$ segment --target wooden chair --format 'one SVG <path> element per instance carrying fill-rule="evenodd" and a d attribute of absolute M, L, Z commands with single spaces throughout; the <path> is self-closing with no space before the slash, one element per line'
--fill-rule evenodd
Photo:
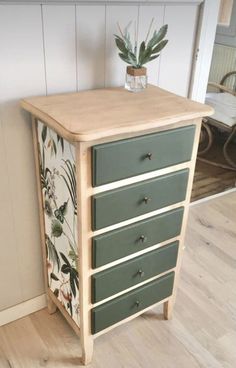
<path fill-rule="evenodd" d="M 236 85 L 235 81 L 229 88 L 227 85 L 232 77 L 236 80 L 236 71 L 233 71 L 226 74 L 219 83 L 209 82 L 208 85 L 216 88 L 220 91 L 217 93 L 212 93 L 211 95 L 215 95 L 217 101 L 215 106 L 213 106 L 215 109 L 215 113 L 213 117 L 209 117 L 203 120 L 198 153 L 198 159 L 209 164 L 231 170 L 236 170 L 236 157 L 234 158 L 230 157 L 229 149 L 229 145 L 233 140 L 236 135 L 236 122 L 229 121 L 230 119 L 222 121 L 214 118 L 217 116 L 217 102 L 220 107 L 221 94 L 225 101 L 230 95 L 235 97 L 235 112 L 236 110 Z M 215 137 L 216 131 L 220 130 L 229 134 L 223 145 L 222 153 L 225 160 L 226 164 L 210 160 L 203 157 L 211 148 Z M 225 104 L 224 109 L 225 111 L 229 105 Z M 223 114 L 220 115 L 223 117 Z"/>

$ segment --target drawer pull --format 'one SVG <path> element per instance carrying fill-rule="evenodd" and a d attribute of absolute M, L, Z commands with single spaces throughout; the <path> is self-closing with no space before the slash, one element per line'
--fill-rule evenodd
<path fill-rule="evenodd" d="M 152 158 L 152 156 L 153 154 L 149 152 L 148 154 L 147 152 L 146 159 L 147 157 L 150 161 Z"/>
<path fill-rule="evenodd" d="M 138 272 L 138 273 L 140 277 L 144 277 L 145 274 L 143 270 L 140 269 Z"/>
<path fill-rule="evenodd" d="M 143 243 L 147 241 L 147 237 L 146 237 L 143 235 L 141 235 L 139 239 L 139 241 Z"/>
<path fill-rule="evenodd" d="M 139 307 L 140 305 L 140 301 L 137 300 L 135 303 L 136 307 Z"/>
<path fill-rule="evenodd" d="M 146 196 L 145 196 L 143 200 L 145 203 L 145 204 L 149 204 L 147 203 L 151 201 L 151 198 L 150 198 Z"/>

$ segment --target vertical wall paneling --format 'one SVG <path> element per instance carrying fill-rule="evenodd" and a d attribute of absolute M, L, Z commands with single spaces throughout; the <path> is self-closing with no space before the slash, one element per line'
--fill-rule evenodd
<path fill-rule="evenodd" d="M 43 26 L 44 34 L 45 56 L 46 75 L 47 87 L 47 93 L 50 94 L 64 92 L 69 92 L 76 91 L 76 51 L 75 28 L 75 6 L 71 5 L 43 5 Z"/>
<path fill-rule="evenodd" d="M 193 50 L 196 30 L 196 26 L 198 6 L 196 5 L 184 5 L 180 6 L 172 5 L 166 5 L 165 12 L 164 23 L 169 24 L 168 35 L 169 42 L 161 57 L 160 66 L 161 71 L 159 81 L 159 86 L 177 94 L 184 96 L 188 96 L 189 85 L 191 73 L 193 54 Z"/>
<path fill-rule="evenodd" d="M 190 88 L 190 94 L 191 98 L 195 100 L 200 102 L 204 102 L 207 88 L 208 81 L 212 55 L 216 31 L 219 8 L 220 4 L 220 0 L 205 0 L 200 6 L 199 18 L 198 25 L 198 31 L 197 40 L 195 48 L 197 56 L 194 61 L 194 66 L 192 70 L 192 74 Z"/>
<path fill-rule="evenodd" d="M 105 5 L 96 6 L 87 5 L 89 6 L 81 5 L 76 5 L 77 43 L 77 57 L 78 79 L 78 89 L 81 90 L 104 87 L 105 77 L 105 25 Z"/>
<path fill-rule="evenodd" d="M 152 5 L 141 5 L 139 9 L 139 42 L 145 40 L 151 20 L 154 18 L 154 21 L 150 35 L 152 35 L 154 29 L 159 29 L 163 25 L 164 11 L 164 6 Z M 147 64 L 146 63 L 148 78 L 148 83 L 155 85 L 158 85 L 158 82 L 160 70 L 160 57 Z"/>
<path fill-rule="evenodd" d="M 7 101 L 22 97 L 45 92 L 45 87 L 43 58 L 42 37 L 42 27 L 40 6 L 19 5 L 12 6 L 0 5 L 0 43 L 1 47 L 0 70 L 0 102 Z"/>
<path fill-rule="evenodd" d="M 21 301 L 22 297 L 21 292 L 21 286 L 19 276 L 20 272 L 19 265 L 19 260 L 17 256 L 17 251 L 15 239 L 15 229 L 12 217 L 12 203 L 11 199 L 7 197 L 8 193 L 9 181 L 8 170 L 5 152 L 5 145 L 3 137 L 3 125 L 0 117 L 0 176 L 1 180 L 0 201 L 0 242 L 1 246 L 0 269 L 0 292 L 1 296 L 0 303 L 0 311 L 11 305 Z M 11 272 L 9 272 L 9 267 L 10 265 Z"/>
<path fill-rule="evenodd" d="M 132 19 L 131 33 L 134 38 L 134 21 L 139 21 L 139 41 L 145 37 L 151 18 L 155 17 L 155 26 L 159 27 L 165 23 L 169 24 L 168 45 L 163 51 L 160 58 L 147 65 L 149 82 L 183 95 L 187 95 L 192 65 L 193 48 L 195 40 L 195 26 L 199 5 L 191 0 L 159 4 L 140 2 L 134 0 L 133 4 L 104 3 L 56 4 L 38 5 L 8 4 L 0 5 L 0 178 L 0 232 L 1 236 L 0 279 L 0 310 L 34 297 L 44 292 L 42 272 L 38 214 L 31 130 L 31 125 L 28 114 L 22 111 L 19 106 L 19 99 L 31 95 L 41 95 L 102 87 L 107 86 L 123 86 L 125 81 L 126 65 L 119 57 L 114 40 L 114 33 L 118 33 L 117 24 L 118 20 L 123 29 Z M 202 85 L 206 86 L 210 64 L 209 55 L 212 50 L 219 0 L 206 0 L 201 5 L 203 26 L 199 23 L 201 37 L 199 43 L 199 60 L 196 65 L 192 81 L 194 98 L 202 98 L 205 93 Z"/>
<path fill-rule="evenodd" d="M 0 97 L 2 130 L 1 131 L 3 143 L 5 162 L 0 164 L 5 164 L 4 168 L 0 169 L 7 176 L 8 186 L 5 198 L 0 208 L 3 228 L 1 232 L 1 257 L 6 264 L 0 268 L 0 279 L 5 280 L 4 284 L 8 291 L 1 290 L 0 309 L 26 300 L 42 293 L 43 289 L 40 243 L 38 225 L 37 200 L 35 188 L 33 150 L 32 146 L 31 127 L 28 114 L 22 112 L 19 106 L 19 98 L 30 95 L 45 94 L 45 83 L 42 30 L 41 8 L 37 5 L 33 6 L 21 5 L 2 5 L 0 9 L 0 43 L 1 47 L 0 70 Z M 4 292 L 7 297 L 3 299 Z M 9 268 L 6 273 L 7 263 Z M 12 284 L 14 279 L 16 283 Z"/>
<path fill-rule="evenodd" d="M 117 26 L 118 21 L 122 29 L 127 26 L 130 21 L 132 21 L 132 24 L 130 28 L 130 31 L 134 39 L 134 21 L 138 19 L 138 5 L 130 6 L 131 5 L 124 6 L 126 5 L 115 6 L 117 5 L 107 5 L 106 10 L 106 55 L 105 78 L 105 84 L 107 87 L 112 86 L 123 86 L 125 82 L 125 78 L 126 64 L 119 58 L 118 54 L 118 50 L 115 44 L 114 38 L 114 34 L 119 33 Z"/>

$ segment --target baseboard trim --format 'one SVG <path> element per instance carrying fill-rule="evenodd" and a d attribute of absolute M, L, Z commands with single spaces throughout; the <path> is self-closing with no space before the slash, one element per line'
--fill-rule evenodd
<path fill-rule="evenodd" d="M 191 206 L 197 205 L 201 203 L 206 202 L 215 198 L 223 196 L 233 192 L 236 192 L 236 188 L 231 188 L 233 189 L 229 189 L 223 192 L 218 193 L 210 196 L 205 197 L 195 201 L 191 202 L 190 205 Z"/>
<path fill-rule="evenodd" d="M 9 323 L 28 315 L 46 307 L 46 296 L 47 295 L 43 294 L 34 298 L 6 309 L 0 311 L 0 326 L 2 326 Z"/>

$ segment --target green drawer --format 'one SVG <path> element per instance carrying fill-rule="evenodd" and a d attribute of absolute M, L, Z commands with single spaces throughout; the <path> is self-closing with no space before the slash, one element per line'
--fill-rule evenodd
<path fill-rule="evenodd" d="M 92 174 L 93 186 L 97 186 L 115 181 L 155 170 L 191 160 L 192 149 L 195 131 L 195 125 L 184 127 L 161 132 L 104 144 L 97 145 L 92 148 Z"/>
<path fill-rule="evenodd" d="M 92 249 L 92 267 L 96 268 L 144 249 L 164 241 L 175 237 L 179 235 L 181 231 L 182 220 L 184 207 L 178 208 L 133 224 L 112 231 L 93 238 Z"/>
<path fill-rule="evenodd" d="M 98 302 L 133 286 L 148 279 L 171 269 L 175 267 L 178 253 L 178 242 L 176 241 L 130 260 L 106 270 L 98 273 L 92 276 L 92 303 Z"/>
<path fill-rule="evenodd" d="M 95 195 L 92 199 L 92 226 L 93 230 L 100 229 L 123 221 L 158 209 L 184 200 L 185 197 L 188 179 L 188 168 L 180 171 L 175 172 L 152 179 L 137 183 L 127 186 Z"/>
<path fill-rule="evenodd" d="M 171 296 L 173 287 L 174 277 L 174 271 L 168 274 L 127 293 L 116 298 L 93 309 L 91 315 L 92 335 L 126 318 L 170 296 Z"/>

